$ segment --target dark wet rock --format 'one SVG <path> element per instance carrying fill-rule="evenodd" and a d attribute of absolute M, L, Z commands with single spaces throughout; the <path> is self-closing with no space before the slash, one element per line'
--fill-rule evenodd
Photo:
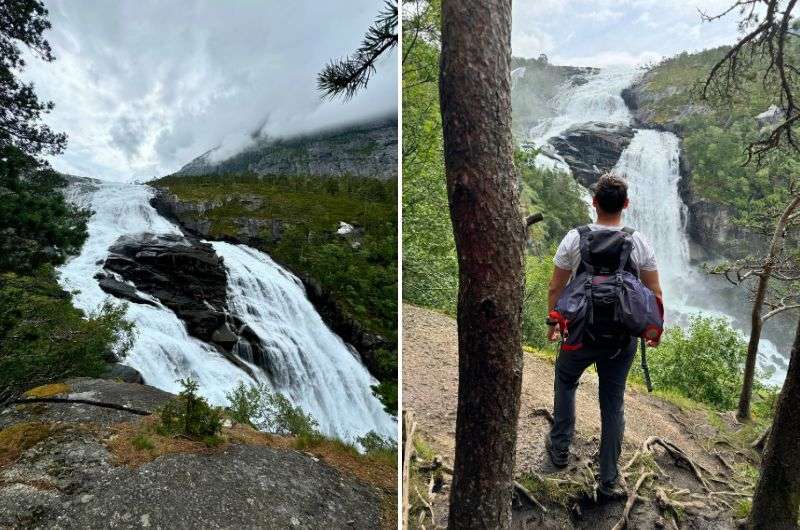
<path fill-rule="evenodd" d="M 105 292 L 119 298 L 135 303 L 149 305 L 156 307 L 158 305 L 153 301 L 140 295 L 135 287 L 129 284 L 116 280 L 112 275 L 101 273 L 96 276 L 100 288 Z M 100 264 L 104 263 L 101 260 Z"/>
<path fill-rule="evenodd" d="M 611 170 L 616 164 L 621 154 L 633 138 L 634 132 L 631 128 L 623 125 L 594 122 L 589 122 L 568 129 L 558 136 L 548 139 L 550 143 L 569 166 L 577 180 L 587 187 L 593 185 L 602 174 Z"/>
<path fill-rule="evenodd" d="M 116 435 L 114 423 L 140 421 L 142 417 L 98 407 L 46 403 L 6 408 L 0 415 L 2 428 L 22 422 L 46 426 L 49 433 L 0 469 L 0 527 L 18 529 L 43 528 L 76 529 L 135 528 L 262 528 L 267 529 L 380 528 L 381 493 L 373 487 L 363 483 L 308 454 L 258 445 L 232 444 L 211 452 L 166 454 L 137 467 L 119 465 L 108 447 Z M 73 380 L 70 396 L 91 393 L 94 399 L 151 408 L 174 396 L 143 385 L 133 385 L 103 380 Z"/>
<path fill-rule="evenodd" d="M 190 334 L 206 342 L 211 342 L 214 331 L 224 325 L 227 308 L 227 277 L 222 258 L 216 255 L 211 245 L 178 235 L 156 235 L 144 233 L 122 237 L 111 246 L 104 267 L 107 271 L 114 272 L 135 285 L 136 289 L 157 298 L 161 303 L 175 312 L 185 323 Z"/>
<path fill-rule="evenodd" d="M 101 374 L 100 378 L 104 379 L 117 380 L 128 383 L 143 384 L 144 380 L 140 372 L 134 368 L 118 363 L 110 363 L 107 367 L 105 371 Z"/>

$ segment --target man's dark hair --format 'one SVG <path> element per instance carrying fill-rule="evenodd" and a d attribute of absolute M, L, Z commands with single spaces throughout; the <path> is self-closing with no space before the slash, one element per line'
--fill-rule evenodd
<path fill-rule="evenodd" d="M 597 201 L 597 205 L 606 213 L 613 214 L 620 212 L 623 208 L 627 198 L 628 186 L 626 180 L 620 177 L 609 173 L 606 173 L 600 177 L 594 188 L 594 196 Z"/>

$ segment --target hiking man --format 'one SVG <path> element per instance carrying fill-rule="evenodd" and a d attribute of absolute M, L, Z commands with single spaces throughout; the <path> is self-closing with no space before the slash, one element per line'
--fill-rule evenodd
<path fill-rule="evenodd" d="M 626 495 L 618 483 L 618 463 L 624 431 L 624 394 L 627 376 L 636 352 L 638 339 L 619 327 L 600 330 L 602 304 L 595 301 L 594 312 L 584 317 L 585 322 L 558 320 L 557 304 L 564 293 L 572 289 L 576 296 L 596 296 L 594 289 L 600 281 L 619 286 L 620 282 L 614 283 L 615 272 L 627 271 L 636 276 L 626 275 L 630 282 L 646 286 L 663 309 L 662 296 L 654 251 L 642 234 L 622 225 L 622 211 L 628 207 L 627 184 L 624 179 L 607 173 L 596 184 L 592 203 L 598 217 L 595 223 L 569 231 L 560 244 L 554 258 L 555 267 L 550 284 L 548 298 L 550 314 L 548 337 L 550 341 L 563 340 L 555 366 L 554 401 L 554 423 L 546 440 L 546 447 L 552 463 L 558 467 L 566 467 L 575 424 L 575 394 L 581 375 L 590 364 L 595 364 L 599 380 L 599 400 L 601 415 L 600 467 L 598 493 L 608 499 Z M 660 335 L 660 329 L 646 340 L 648 346 L 657 346 Z M 585 283 L 569 286 L 571 279 Z M 582 335 L 578 341 L 573 335 L 578 332 Z M 579 280 L 574 279 L 583 272 Z"/>

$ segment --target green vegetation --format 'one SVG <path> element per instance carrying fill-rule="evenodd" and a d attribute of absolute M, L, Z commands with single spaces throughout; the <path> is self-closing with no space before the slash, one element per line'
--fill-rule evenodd
<path fill-rule="evenodd" d="M 131 440 L 131 444 L 138 450 L 143 451 L 150 451 L 155 449 L 155 445 L 151 437 L 144 433 L 139 433 Z"/>
<path fill-rule="evenodd" d="M 219 435 L 222 429 L 222 423 L 223 413 L 221 408 L 210 405 L 207 400 L 197 394 L 199 386 L 196 381 L 189 379 L 180 380 L 183 389 L 176 398 L 172 399 L 159 409 L 158 414 L 160 422 L 156 429 L 161 436 L 184 436 L 193 440 L 203 441 L 207 446 L 216 445 L 222 441 Z"/>
<path fill-rule="evenodd" d="M 698 315 L 691 318 L 688 328 L 674 327 L 667 329 L 658 348 L 650 351 L 648 363 L 654 386 L 661 391 L 706 404 L 719 411 L 731 410 L 736 406 L 741 388 L 747 347 L 745 340 L 723 319 Z M 771 416 L 777 390 L 758 384 L 756 390 L 757 415 Z M 633 381 L 641 383 L 644 379 L 639 366 L 636 362 L 630 376 Z"/>
<path fill-rule="evenodd" d="M 258 176 L 245 174 L 199 176 L 169 176 L 154 182 L 155 186 L 166 189 L 185 202 L 202 203 L 208 206 L 202 213 L 192 213 L 193 219 L 210 223 L 209 237 L 248 239 L 242 235 L 242 225 L 249 220 L 264 221 L 256 238 L 249 241 L 271 255 L 274 259 L 294 272 L 317 281 L 325 292 L 331 293 L 341 312 L 358 322 L 366 331 L 385 337 L 392 346 L 378 350 L 371 371 L 381 382 L 376 391 L 391 412 L 396 413 L 397 350 L 397 181 L 350 177 Z M 352 237 L 343 237 L 335 233 L 342 221 L 353 225 L 361 233 Z M 274 237 L 272 220 L 281 227 L 279 237 Z"/>
<path fill-rule="evenodd" d="M 753 227 L 774 220 L 776 210 L 785 204 L 787 193 L 787 179 L 799 173 L 800 161 L 795 154 L 784 152 L 775 152 L 766 157 L 759 166 L 742 164 L 747 160 L 745 146 L 767 133 L 769 126 L 760 127 L 755 117 L 777 103 L 763 85 L 760 78 L 749 73 L 742 78 L 743 88 L 731 101 L 713 97 L 706 101 L 700 98 L 702 85 L 715 62 L 723 56 L 728 48 L 723 47 L 692 54 L 683 53 L 654 65 L 644 78 L 644 88 L 647 96 L 641 103 L 641 108 L 655 124 L 670 125 L 679 128 L 683 141 L 683 152 L 691 169 L 691 189 L 698 197 L 731 207 L 741 224 Z M 753 65 L 752 73 L 758 69 Z"/>
<path fill-rule="evenodd" d="M 133 325 L 124 319 L 125 307 L 107 303 L 97 313 L 88 316 L 72 306 L 70 294 L 63 291 L 57 283 L 54 270 L 49 266 L 43 266 L 27 275 L 11 272 L 0 273 L 0 392 L 3 397 L 12 397 L 31 387 L 59 381 L 69 377 L 101 375 L 107 363 L 123 357 L 133 343 Z"/>
<path fill-rule="evenodd" d="M 225 393 L 229 403 L 226 412 L 234 420 L 266 432 L 281 435 L 290 435 L 296 437 L 298 446 L 307 447 L 323 441 L 334 443 L 338 443 L 349 451 L 358 452 L 355 446 L 342 441 L 326 438 L 318 429 L 319 425 L 312 415 L 304 412 L 299 406 L 295 406 L 284 396 L 277 392 L 272 392 L 264 385 L 250 385 L 240 382 L 231 392 Z M 356 443 L 361 446 L 365 454 L 388 460 L 396 458 L 397 447 L 395 442 L 371 431 L 365 435 L 356 439 Z"/>

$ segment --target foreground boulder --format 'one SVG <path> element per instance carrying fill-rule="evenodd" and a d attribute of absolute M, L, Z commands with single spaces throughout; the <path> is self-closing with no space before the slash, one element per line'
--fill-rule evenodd
<path fill-rule="evenodd" d="M 294 451 L 291 439 L 273 437 L 236 425 L 223 432 L 224 443 L 214 447 L 177 438 L 159 438 L 144 427 L 155 418 L 89 404 L 45 403 L 38 402 L 6 408 L 0 414 L 0 528 L 61 528 L 65 529 L 136 528 L 262 528 L 266 529 L 359 528 L 389 528 L 389 508 L 394 493 L 348 470 L 369 462 L 354 454 L 338 456 L 351 459 L 342 467 L 336 459 L 310 448 L 304 452 Z M 52 387 L 53 397 L 95 401 L 152 411 L 174 396 L 151 387 L 95 379 L 78 379 L 36 390 L 33 394 L 44 398 Z M 147 431 L 155 447 L 138 447 L 130 441 Z M 386 488 L 396 478 L 386 480 Z"/>
<path fill-rule="evenodd" d="M 603 173 L 610 171 L 616 164 L 625 148 L 628 146 L 634 135 L 633 129 L 624 125 L 595 122 L 589 122 L 568 129 L 558 136 L 548 139 L 550 143 L 569 166 L 575 178 L 586 187 L 593 185 Z"/>

